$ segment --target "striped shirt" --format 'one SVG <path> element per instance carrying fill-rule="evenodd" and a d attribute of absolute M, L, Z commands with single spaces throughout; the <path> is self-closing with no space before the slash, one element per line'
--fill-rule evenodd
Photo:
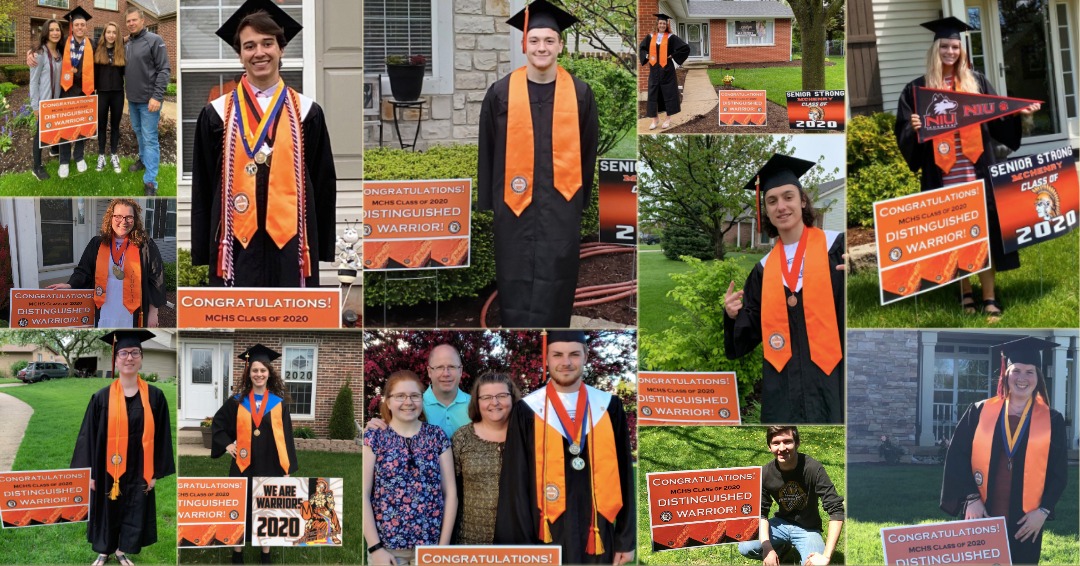
<path fill-rule="evenodd" d="M 960 183 L 972 181 L 976 179 L 975 167 L 973 162 L 962 153 L 961 140 L 958 130 L 954 134 L 954 149 L 956 157 L 956 161 L 950 172 L 943 174 L 943 186 L 947 186 Z M 951 90 L 954 86 L 954 78 L 952 75 L 944 77 L 944 87 Z"/>

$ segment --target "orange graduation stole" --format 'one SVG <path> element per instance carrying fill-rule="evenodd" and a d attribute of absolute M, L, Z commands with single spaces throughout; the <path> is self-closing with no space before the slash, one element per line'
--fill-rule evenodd
<path fill-rule="evenodd" d="M 113 479 L 113 484 L 109 493 L 109 499 L 114 500 L 120 495 L 119 486 L 120 479 L 127 469 L 128 431 L 128 416 L 123 388 L 118 377 L 111 385 L 109 395 L 107 434 L 108 473 Z M 153 477 L 155 454 L 154 450 L 155 424 L 148 397 L 148 384 L 141 378 L 136 378 L 143 411 L 143 431 L 142 435 L 143 461 L 143 477 L 148 486 Z"/>
<path fill-rule="evenodd" d="M 95 273 L 95 294 L 94 301 L 99 311 L 106 303 L 108 276 L 114 262 L 122 266 L 123 272 L 123 304 L 128 311 L 133 313 L 141 307 L 141 274 L 140 247 L 131 245 L 129 239 L 120 254 L 120 260 L 112 259 L 113 249 L 110 241 L 102 239 L 96 258 Z M 141 313 L 137 326 L 143 326 Z"/>
<path fill-rule="evenodd" d="M 650 37 L 649 60 L 650 65 L 656 65 L 658 61 L 660 67 L 666 67 L 667 63 L 667 53 L 670 34 L 668 33 L 660 33 L 659 59 L 657 53 L 657 43 L 654 37 Z"/>
<path fill-rule="evenodd" d="M 935 162 L 940 169 L 946 174 L 950 172 L 956 161 L 956 155 L 954 144 L 958 136 L 960 144 L 960 151 L 974 164 L 983 153 L 982 133 L 980 124 L 960 128 L 955 132 L 951 132 L 930 139 L 933 145 Z M 951 87 L 955 91 L 957 82 L 954 77 L 951 83 Z"/>
<path fill-rule="evenodd" d="M 504 186 L 504 201 L 518 217 L 531 204 L 534 179 L 534 134 L 528 89 L 528 81 L 525 66 L 513 71 L 510 77 L 509 86 Z M 580 131 L 577 98 L 572 76 L 560 66 L 556 75 L 552 131 L 552 162 L 555 187 L 569 202 L 582 186 L 582 173 Z"/>
<path fill-rule="evenodd" d="M 783 282 L 785 278 L 794 297 L 800 266 L 803 270 L 802 305 L 807 325 L 811 359 L 825 374 L 830 374 L 842 358 L 838 326 L 834 304 L 826 234 L 816 227 L 804 227 L 792 266 L 788 272 L 783 242 L 778 241 L 766 260 L 762 287 L 761 310 L 762 336 L 765 342 L 764 357 L 777 371 L 781 371 L 791 357 L 790 334 L 787 305 L 796 306 L 786 301 Z"/>
<path fill-rule="evenodd" d="M 995 429 L 1002 420 L 1004 439 L 1007 451 L 1011 451 L 1017 445 L 1026 428 L 1028 439 L 1025 453 L 1022 501 L 1022 508 L 1025 514 L 1040 507 L 1044 487 L 1049 454 L 1051 432 L 1050 409 L 1042 398 L 1037 394 L 1026 408 L 1016 431 L 1012 431 L 1009 426 L 1006 408 L 1007 401 L 1000 397 L 988 399 L 983 406 L 973 441 L 971 460 L 972 473 L 983 503 L 987 501 L 988 481 Z"/>
<path fill-rule="evenodd" d="M 267 392 L 264 396 L 261 408 L 251 412 L 239 402 L 236 426 L 236 464 L 242 473 L 250 466 L 252 459 L 251 439 L 260 426 L 265 412 L 265 408 L 269 403 L 271 394 Z M 290 471 L 290 464 L 289 457 L 285 442 L 282 415 L 282 405 L 280 401 L 270 412 L 272 427 L 280 466 L 287 475 Z M 255 407 L 253 391 L 249 396 L 249 406 Z"/>
<path fill-rule="evenodd" d="M 83 41 L 84 46 L 80 63 L 80 69 L 82 76 L 82 91 L 84 95 L 92 95 L 95 89 L 94 84 L 94 75 L 93 52 L 89 38 L 84 38 Z M 71 39 L 69 38 L 65 43 L 65 47 L 62 59 L 61 85 L 64 90 L 70 89 L 74 82 L 74 68 L 71 61 Z"/>
<path fill-rule="evenodd" d="M 549 526 L 566 511 L 566 475 L 563 438 L 547 421 L 547 405 L 551 404 L 564 428 L 577 445 L 584 451 L 586 436 L 589 440 L 588 454 L 591 476 L 591 508 L 590 533 L 586 548 L 587 554 L 602 555 L 604 551 L 596 515 L 598 513 L 612 523 L 623 504 L 613 427 L 606 409 L 587 435 L 586 429 L 592 421 L 592 408 L 588 402 L 588 391 L 583 383 L 579 389 L 574 421 L 570 419 L 550 381 L 546 393 L 544 414 L 534 414 L 535 472 L 536 499 L 540 512 L 539 539 L 546 544 L 553 541 Z"/>

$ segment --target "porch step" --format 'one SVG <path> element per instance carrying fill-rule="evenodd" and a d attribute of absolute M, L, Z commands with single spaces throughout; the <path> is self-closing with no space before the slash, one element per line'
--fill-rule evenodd
<path fill-rule="evenodd" d="M 177 431 L 177 444 L 180 445 L 187 444 L 202 445 L 202 435 L 201 430 L 196 429 L 192 430 L 188 429 L 181 429 Z"/>

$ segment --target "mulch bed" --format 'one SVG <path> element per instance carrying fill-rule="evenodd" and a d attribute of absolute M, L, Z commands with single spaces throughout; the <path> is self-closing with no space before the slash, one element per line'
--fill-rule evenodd
<path fill-rule="evenodd" d="M 875 236 L 873 228 L 855 227 L 848 227 L 846 234 L 846 243 L 849 248 L 855 246 L 873 243 L 875 242 Z"/>
<path fill-rule="evenodd" d="M 366 305 L 364 320 L 369 327 L 406 328 L 481 328 L 480 314 L 485 302 L 495 290 L 494 283 L 478 293 L 478 298 L 460 299 L 441 303 L 438 307 L 438 319 L 436 324 L 435 306 L 428 304 L 409 307 L 395 307 L 387 309 L 385 324 L 383 320 L 383 307 L 379 305 Z M 636 278 L 635 267 L 636 253 L 593 256 L 582 261 L 579 272 L 578 286 L 582 287 L 628 281 Z M 636 297 L 628 297 L 615 301 L 592 306 L 575 308 L 573 314 L 612 322 L 624 325 L 637 325 Z M 499 306 L 497 298 L 488 309 L 486 324 L 489 328 L 500 327 Z"/>
<path fill-rule="evenodd" d="M 29 149 L 33 143 L 33 132 L 27 129 L 18 129 L 13 134 L 13 150 L 0 154 L 0 173 L 7 173 L 29 171 L 33 166 L 33 156 Z M 175 124 L 167 125 L 163 119 L 159 128 L 159 142 L 162 163 L 175 163 L 177 150 L 176 129 Z M 134 157 L 138 154 L 138 143 L 128 116 L 124 114 L 120 126 L 121 135 L 118 152 L 122 155 Z M 7 98 L 10 113 L 16 112 L 29 102 L 29 86 L 24 86 L 12 92 Z M 87 140 L 85 152 L 87 164 L 92 168 L 96 166 L 96 158 L 98 147 L 96 139 Z M 43 163 L 47 163 L 49 159 L 59 159 L 49 156 L 47 150 L 43 156 Z M 167 99 L 175 102 L 175 97 L 167 97 Z M 107 143 L 106 150 L 110 147 Z"/>
<path fill-rule="evenodd" d="M 177 328 L 177 315 L 175 307 L 177 299 L 177 295 L 176 291 L 166 291 L 166 302 L 175 306 L 164 306 L 158 310 L 158 326 L 161 328 Z"/>

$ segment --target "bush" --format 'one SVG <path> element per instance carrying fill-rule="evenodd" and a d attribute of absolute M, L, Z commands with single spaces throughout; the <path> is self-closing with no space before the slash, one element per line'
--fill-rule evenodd
<path fill-rule="evenodd" d="M 143 374 L 142 376 L 143 380 L 149 383 L 154 383 L 159 381 L 159 376 L 155 373 L 151 373 L 149 374 Z"/>
<path fill-rule="evenodd" d="M 661 238 L 662 251 L 667 259 L 676 260 L 683 256 L 688 256 L 703 260 L 710 260 L 715 258 L 715 250 L 711 240 L 708 235 L 694 229 L 675 225 L 670 225 L 664 231 Z"/>
<path fill-rule="evenodd" d="M 28 66 L 24 64 L 20 65 L 7 65 L 0 67 L 9 82 L 22 86 L 28 85 L 30 80 L 30 70 Z"/>
<path fill-rule="evenodd" d="M 615 61 L 596 58 L 574 58 L 565 56 L 559 58 L 559 64 L 575 77 L 589 84 L 593 92 L 597 107 L 599 122 L 599 134 L 598 155 L 604 155 L 618 143 L 627 132 L 635 128 L 637 116 L 636 95 L 637 84 L 635 76 Z"/>
<path fill-rule="evenodd" d="M 190 287 L 207 286 L 209 283 L 209 266 L 193 266 L 191 262 L 191 251 L 184 248 L 177 248 L 176 279 L 176 285 L 180 287 Z"/>
<path fill-rule="evenodd" d="M 29 361 L 21 360 L 16 362 L 12 363 L 10 367 L 12 376 L 13 377 L 17 378 L 20 371 L 29 365 Z"/>
<path fill-rule="evenodd" d="M 920 191 L 920 182 L 903 161 L 894 161 L 883 164 L 873 164 L 863 168 L 848 179 L 848 206 L 847 210 L 849 226 L 873 227 L 874 223 L 873 206 L 874 202 L 914 193 Z"/>
<path fill-rule="evenodd" d="M 165 94 L 167 96 L 176 96 L 177 92 L 177 85 L 175 81 L 168 83 Z"/>
<path fill-rule="evenodd" d="M 749 273 L 734 260 L 704 262 L 693 258 L 682 258 L 692 269 L 684 273 L 670 275 L 676 286 L 667 294 L 683 308 L 669 316 L 670 327 L 659 333 L 644 333 L 639 336 L 640 365 L 642 370 L 655 371 L 732 371 L 736 373 L 744 419 L 748 419 L 755 405 L 747 400 L 753 393 L 755 384 L 760 380 L 763 358 L 760 347 L 752 353 L 737 360 L 727 360 L 724 354 L 724 293 L 732 280 L 740 287 Z"/>
<path fill-rule="evenodd" d="M 329 439 L 344 440 L 353 440 L 356 436 L 355 413 L 353 403 L 353 396 L 352 391 L 347 383 L 342 386 L 337 395 L 332 411 L 329 424 Z"/>
<path fill-rule="evenodd" d="M 313 428 L 306 426 L 301 426 L 293 429 L 293 437 L 301 439 L 313 439 L 317 438 Z"/>
<path fill-rule="evenodd" d="M 870 115 L 853 117 L 849 122 L 846 129 L 847 135 L 847 176 L 852 176 L 861 169 L 875 163 L 889 163 L 903 160 L 893 132 L 895 116 L 889 113 L 877 113 Z"/>
<path fill-rule="evenodd" d="M 175 291 L 177 287 L 177 266 L 176 262 L 168 262 L 164 264 L 164 274 L 166 291 Z M 190 252 L 186 253 L 190 256 Z"/>
<path fill-rule="evenodd" d="M 0 96 L 7 97 L 20 86 L 16 84 L 11 82 L 0 83 Z"/>

